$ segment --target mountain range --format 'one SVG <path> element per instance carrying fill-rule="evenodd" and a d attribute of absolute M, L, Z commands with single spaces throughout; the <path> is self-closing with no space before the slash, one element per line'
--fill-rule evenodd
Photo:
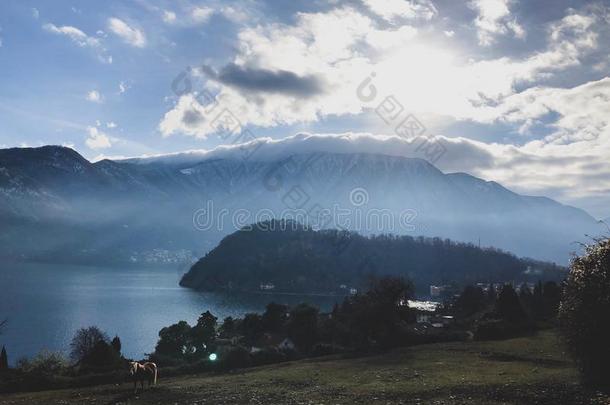
<path fill-rule="evenodd" d="M 579 242 L 606 229 L 584 211 L 547 198 L 519 195 L 496 183 L 483 180 L 464 173 L 444 173 L 425 160 L 377 154 L 308 152 L 258 160 L 247 154 L 221 157 L 199 156 L 191 154 L 152 159 L 105 160 L 92 163 L 70 148 L 57 146 L 45 147 L 0 149 L 0 256 L 18 259 L 70 262 L 118 263 L 141 262 L 176 262 L 189 261 L 208 252 L 225 236 L 249 224 L 279 217 L 297 219 L 315 227 L 353 230 L 365 235 L 385 233 L 433 236 L 501 248 L 519 255 L 566 264 Z"/>

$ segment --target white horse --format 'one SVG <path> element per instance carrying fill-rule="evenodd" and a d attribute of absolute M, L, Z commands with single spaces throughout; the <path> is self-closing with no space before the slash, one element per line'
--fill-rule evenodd
<path fill-rule="evenodd" d="M 129 375 L 133 378 L 134 384 L 134 393 L 138 392 L 137 391 L 137 383 L 139 380 L 141 384 L 142 392 L 144 389 L 144 381 L 148 380 L 149 387 L 152 385 L 156 385 L 158 369 L 156 364 L 152 362 L 146 362 L 142 364 L 138 362 L 133 361 L 129 363 Z"/>

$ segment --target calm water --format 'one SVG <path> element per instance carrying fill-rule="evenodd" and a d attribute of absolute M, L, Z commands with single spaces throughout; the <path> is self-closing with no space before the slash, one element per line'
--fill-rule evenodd
<path fill-rule="evenodd" d="M 140 358 L 153 350 L 161 328 L 183 319 L 193 324 L 201 313 L 209 310 L 221 320 L 227 316 L 240 316 L 247 312 L 262 312 L 266 304 L 271 301 L 293 304 L 305 301 L 313 303 L 325 310 L 332 308 L 336 298 L 287 296 L 279 295 L 199 293 L 177 286 L 182 272 L 178 269 L 164 268 L 121 269 L 77 266 L 29 264 L 0 265 L 0 319 L 8 318 L 8 324 L 0 338 L 0 345 L 6 345 L 10 363 L 23 356 L 30 357 L 44 349 L 68 353 L 70 340 L 77 329 L 92 325 L 98 326 L 110 336 L 119 335 L 122 341 L 123 352 L 127 357 Z"/>

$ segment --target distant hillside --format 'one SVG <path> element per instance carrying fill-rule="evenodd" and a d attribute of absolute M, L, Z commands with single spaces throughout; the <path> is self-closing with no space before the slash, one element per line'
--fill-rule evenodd
<path fill-rule="evenodd" d="M 470 244 L 457 243 L 436 238 L 385 235 L 366 237 L 353 233 L 333 230 L 313 231 L 293 222 L 273 221 L 256 224 L 250 229 L 236 232 L 223 239 L 219 245 L 194 265 L 181 281 L 182 286 L 203 290 L 259 290 L 262 284 L 274 284 L 274 291 L 304 293 L 317 292 L 346 293 L 345 288 L 362 288 L 372 276 L 399 275 L 412 279 L 421 293 L 426 293 L 430 284 L 449 283 L 454 282 L 460 285 L 478 282 L 495 282 L 546 279 L 562 279 L 565 269 L 552 264 L 520 259 L 513 255 L 496 249 L 482 249 Z"/>

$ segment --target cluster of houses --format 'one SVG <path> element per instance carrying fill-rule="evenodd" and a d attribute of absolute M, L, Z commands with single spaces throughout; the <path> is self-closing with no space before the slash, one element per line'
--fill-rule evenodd
<path fill-rule="evenodd" d="M 492 283 L 478 283 L 475 285 L 487 293 L 492 289 L 497 293 L 499 293 L 504 285 L 510 284 L 518 294 L 525 285 L 533 294 L 535 283 L 527 282 L 517 283 L 513 281 L 508 282 Z M 450 298 L 460 294 L 461 290 L 454 285 L 430 285 L 430 297 L 435 298 Z"/>
<path fill-rule="evenodd" d="M 154 249 L 149 251 L 133 252 L 129 259 L 131 263 L 163 264 L 192 264 L 197 260 L 192 251 L 183 249 L 172 251 L 164 249 Z"/>
<path fill-rule="evenodd" d="M 339 286 L 339 290 L 345 295 L 354 295 L 358 293 L 358 290 L 345 284 L 340 284 Z M 275 290 L 275 285 L 272 283 L 267 283 L 261 282 L 258 288 L 262 291 L 271 291 Z"/>

